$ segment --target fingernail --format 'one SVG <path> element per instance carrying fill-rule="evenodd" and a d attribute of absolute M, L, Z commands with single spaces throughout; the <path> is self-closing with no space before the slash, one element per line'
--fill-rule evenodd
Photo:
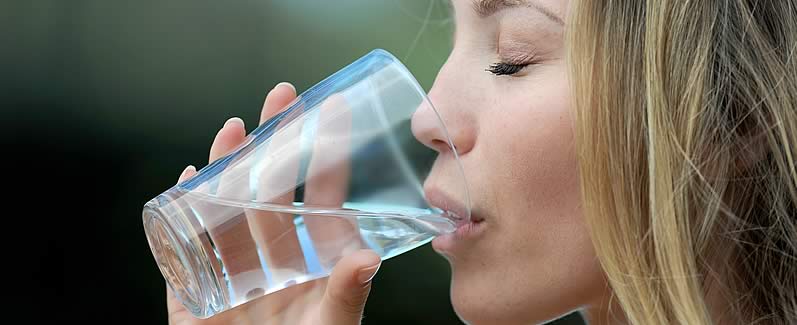
<path fill-rule="evenodd" d="M 291 83 L 287 82 L 280 82 L 273 88 L 275 89 L 281 86 L 285 86 L 290 87 L 295 93 L 296 91 L 296 90 L 294 86 Z"/>
<path fill-rule="evenodd" d="M 189 172 L 196 172 L 196 168 L 192 165 L 188 165 L 179 176 L 180 179 L 184 178 Z"/>
<path fill-rule="evenodd" d="M 244 127 L 244 122 L 241 118 L 237 117 L 234 117 L 229 119 L 225 122 L 223 127 L 226 127 L 232 123 L 236 123 L 242 125 L 240 126 Z"/>
<path fill-rule="evenodd" d="M 360 281 L 360 283 L 365 284 L 371 281 L 376 274 L 381 265 L 381 260 L 378 264 L 360 270 L 358 274 L 358 281 Z"/>

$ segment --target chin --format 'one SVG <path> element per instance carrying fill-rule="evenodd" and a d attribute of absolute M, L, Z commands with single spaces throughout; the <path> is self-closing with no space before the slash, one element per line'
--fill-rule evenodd
<path fill-rule="evenodd" d="M 475 277 L 464 277 L 461 271 L 460 274 L 455 274 L 452 278 L 451 293 L 450 291 L 452 307 L 460 319 L 465 323 L 471 325 L 488 325 L 497 324 L 506 325 L 523 324 L 525 325 L 534 323 L 528 322 L 520 322 L 519 315 L 515 315 L 507 304 L 511 305 L 510 297 L 505 293 L 501 293 L 498 289 L 483 278 Z"/>
<path fill-rule="evenodd" d="M 510 279 L 503 279 L 499 276 L 473 276 L 452 271 L 451 298 L 452 307 L 460 319 L 465 323 L 471 325 L 520 325 L 541 324 L 565 316 L 578 309 L 578 307 L 569 305 L 553 292 L 537 292 L 532 288 L 522 289 L 524 285 L 510 285 L 514 282 Z"/>

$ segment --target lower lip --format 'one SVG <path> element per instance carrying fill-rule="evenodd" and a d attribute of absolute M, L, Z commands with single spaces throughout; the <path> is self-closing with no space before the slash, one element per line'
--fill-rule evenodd
<path fill-rule="evenodd" d="M 471 241 L 479 236 L 484 230 L 485 225 L 483 220 L 476 222 L 470 222 L 459 226 L 454 232 L 438 236 L 432 241 L 432 245 L 435 250 L 442 253 L 449 252 L 459 245 L 463 244 L 468 241 Z"/>

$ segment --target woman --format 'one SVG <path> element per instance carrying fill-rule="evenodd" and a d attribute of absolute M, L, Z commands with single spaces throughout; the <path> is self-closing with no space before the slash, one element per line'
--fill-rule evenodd
<path fill-rule="evenodd" d="M 456 23 L 455 45 L 429 96 L 448 121 L 449 130 L 470 181 L 474 221 L 458 236 L 437 237 L 432 245 L 452 263 L 451 300 L 458 315 L 469 324 L 530 324 L 551 319 L 580 308 L 592 324 L 797 324 L 797 53 L 797 2 L 789 0 L 666 1 L 452 0 Z M 183 324 L 286 321 L 311 324 L 358 324 L 378 258 L 372 252 L 360 251 L 341 260 L 323 290 L 284 292 L 282 303 L 258 301 L 202 322 L 194 320 L 170 297 L 170 321 Z M 243 141 L 245 133 L 241 119 L 232 119 L 220 130 L 211 149 L 211 161 Z M 267 95 L 262 116 L 268 117 L 296 96 L 294 88 L 281 83 Z M 440 151 L 435 172 L 455 167 L 450 152 L 435 145 L 442 135 L 415 133 L 418 140 Z M 439 188 L 446 188 L 445 179 L 431 177 Z M 285 318 L 288 313 L 300 313 L 300 318 Z"/>

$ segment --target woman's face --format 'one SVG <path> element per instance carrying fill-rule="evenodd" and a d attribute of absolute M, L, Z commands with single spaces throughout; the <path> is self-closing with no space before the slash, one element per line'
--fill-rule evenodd
<path fill-rule="evenodd" d="M 597 304 L 606 293 L 606 283 L 592 248 L 580 207 L 580 197 L 564 43 L 564 18 L 568 9 L 568 0 L 452 0 L 456 23 L 455 43 L 452 53 L 438 75 L 430 94 L 431 100 L 444 118 L 468 180 L 474 224 L 461 227 L 456 234 L 439 237 L 433 241 L 433 247 L 450 261 L 452 268 L 451 300 L 461 319 L 473 324 L 527 324 L 551 319 L 578 308 Z M 440 146 L 443 135 L 433 132 L 415 132 L 421 141 L 441 152 L 425 186 L 427 190 L 446 192 L 447 176 L 457 167 L 451 152 Z"/>

